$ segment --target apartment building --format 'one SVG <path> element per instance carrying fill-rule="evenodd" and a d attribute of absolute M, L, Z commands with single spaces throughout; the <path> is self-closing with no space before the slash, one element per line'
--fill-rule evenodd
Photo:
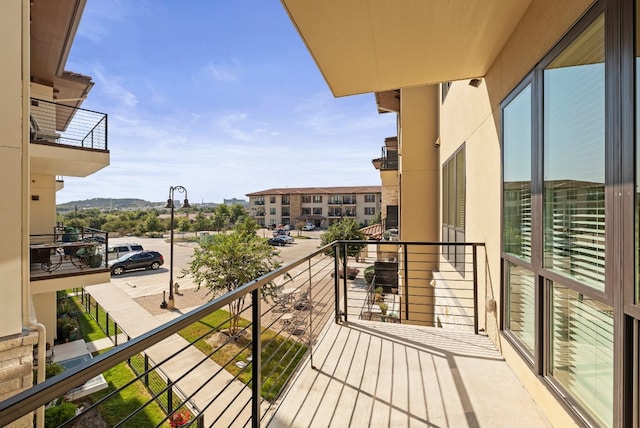
<path fill-rule="evenodd" d="M 353 186 L 351 187 L 296 188 L 277 188 L 246 194 L 249 198 L 249 215 L 261 226 L 295 224 L 302 221 L 312 223 L 319 228 L 326 228 L 335 222 L 345 218 L 351 218 L 366 226 L 380 213 L 381 205 L 381 186 Z"/>
<path fill-rule="evenodd" d="M 109 281 L 109 272 L 104 263 L 89 267 L 88 258 L 76 256 L 79 248 L 96 251 L 97 246 L 81 239 L 84 231 L 75 231 L 72 245 L 62 239 L 63 232 L 56 227 L 56 192 L 64 187 L 64 176 L 85 177 L 109 165 L 106 114 L 80 109 L 93 84 L 91 78 L 65 69 L 66 62 L 85 4 L 84 0 L 53 1 L 49 0 L 7 0 L 0 2 L 0 25 L 3 35 L 0 40 L 4 63 L 0 69 L 2 104 L 0 108 L 0 127 L 3 131 L 0 146 L 0 180 L 3 184 L 4 201 L 0 222 L 3 232 L 3 243 L 0 247 L 0 276 L 2 280 L 3 297 L 0 301 L 0 356 L 3 362 L 0 377 L 3 387 L 0 400 L 32 385 L 32 375 L 34 348 L 38 344 L 38 354 L 44 362 L 45 343 L 52 343 L 56 338 L 56 291 Z M 31 426 L 31 420 L 27 416 L 24 426 Z"/>
<path fill-rule="evenodd" d="M 639 0 L 537 0 L 466 2 L 434 1 L 333 2 L 298 0 L 281 1 L 335 97 L 374 92 L 379 113 L 397 115 L 397 177 L 382 177 L 384 185 L 397 185 L 400 240 L 408 241 L 479 242 L 486 247 L 487 270 L 479 273 L 479 290 L 488 303 L 483 309 L 486 333 L 554 426 L 640 426 L 640 283 L 638 173 L 640 100 L 637 67 L 640 37 Z M 437 277 L 437 271 L 466 260 L 442 255 L 430 273 L 433 281 L 457 279 Z"/>

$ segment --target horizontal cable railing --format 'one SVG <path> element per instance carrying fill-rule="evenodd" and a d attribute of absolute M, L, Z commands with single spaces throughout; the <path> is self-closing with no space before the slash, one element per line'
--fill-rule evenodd
<path fill-rule="evenodd" d="M 477 248 L 484 244 L 458 243 L 412 243 L 393 241 L 377 243 L 351 241 L 338 243 L 339 251 L 358 255 L 343 260 L 339 272 L 342 283 L 342 311 L 348 320 L 360 320 L 415 324 L 437 327 L 463 329 L 478 333 L 478 263 Z"/>
<path fill-rule="evenodd" d="M 281 403 L 281 397 L 307 357 L 313 358 L 313 350 L 331 321 L 394 322 L 450 328 L 478 329 L 478 244 L 349 241 L 330 244 L 305 257 L 265 275 L 147 332 L 98 355 L 0 403 L 0 427 L 10 423 L 80 386 L 97 376 L 104 375 L 109 382 L 109 389 L 95 394 L 81 412 L 58 424 L 64 426 L 90 424 L 95 415 L 103 415 L 108 426 L 241 426 L 266 424 Z M 93 304 L 90 295 L 81 295 L 87 312 L 97 308 L 97 318 L 101 318 L 99 306 Z M 117 409 L 127 408 L 125 414 L 102 410 L 114 402 Z M 125 333 L 113 320 L 113 331 Z"/>
<path fill-rule="evenodd" d="M 30 129 L 32 143 L 57 144 L 99 150 L 107 150 L 107 114 L 39 99 L 31 98 Z"/>
<path fill-rule="evenodd" d="M 196 309 L 89 360 L 0 403 L 0 427 L 19 418 L 101 374 L 108 378 L 113 370 L 122 371 L 128 360 L 135 366 L 124 385 L 104 391 L 81 412 L 61 425 L 86 424 L 111 402 L 121 400 L 128 395 L 136 394 L 136 403 L 121 419 L 105 421 L 110 426 L 155 426 L 187 420 L 183 426 L 258 426 L 264 421 L 300 365 L 306 358 L 334 311 L 335 282 L 331 275 L 334 268 L 334 260 L 321 249 L 312 254 L 216 298 Z M 147 398 L 140 398 L 140 384 L 149 389 Z M 229 305 L 237 305 L 238 316 L 229 313 Z M 159 416 L 153 416 L 155 408 L 163 408 Z M 181 390 L 179 401 L 175 401 L 173 394 Z M 154 363 L 141 364 L 141 358 Z"/>

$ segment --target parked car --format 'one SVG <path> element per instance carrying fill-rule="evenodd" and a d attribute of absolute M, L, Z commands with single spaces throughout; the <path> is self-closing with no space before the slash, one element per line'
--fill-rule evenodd
<path fill-rule="evenodd" d="M 285 241 L 285 243 L 290 244 L 294 242 L 294 238 L 292 236 L 288 235 L 279 235 L 275 238 L 280 239 L 281 239 Z"/>
<path fill-rule="evenodd" d="M 83 242 L 94 242 L 103 244 L 107 242 L 106 241 L 105 237 L 98 235 L 94 235 L 92 236 L 86 236 L 83 238 L 82 239 Z"/>
<path fill-rule="evenodd" d="M 158 251 L 133 251 L 125 254 L 117 259 L 109 262 L 109 267 L 111 271 L 111 274 L 116 276 L 130 270 L 143 269 L 148 269 L 157 270 L 160 266 L 164 264 L 164 258 Z"/>
<path fill-rule="evenodd" d="M 315 225 L 312 223 L 306 223 L 302 228 L 303 231 L 310 231 L 315 229 Z"/>
<path fill-rule="evenodd" d="M 288 235 L 291 233 L 287 230 L 282 229 L 278 229 L 273 232 L 273 236 L 275 237 L 277 236 Z"/>
<path fill-rule="evenodd" d="M 267 243 L 270 245 L 275 246 L 284 246 L 288 243 L 287 242 L 279 236 L 275 237 L 268 239 Z"/>

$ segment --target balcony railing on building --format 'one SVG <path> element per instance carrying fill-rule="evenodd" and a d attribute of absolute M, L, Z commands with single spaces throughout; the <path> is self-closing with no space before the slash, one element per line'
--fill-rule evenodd
<path fill-rule="evenodd" d="M 108 151 L 107 136 L 107 114 L 43 100 L 32 98 L 30 112 L 30 126 L 31 142 L 41 144 L 51 144 L 103 151 Z"/>
<path fill-rule="evenodd" d="M 120 393 L 148 384 L 150 376 L 161 378 L 147 401 L 141 400 L 126 418 L 131 423 L 152 402 L 180 389 L 180 399 L 165 410 L 165 419 L 154 422 L 159 427 L 183 411 L 190 416 L 186 426 L 264 426 L 285 403 L 284 393 L 302 364 L 314 354 L 330 324 L 348 322 L 401 324 L 443 328 L 478 332 L 478 305 L 483 305 L 478 292 L 478 272 L 485 272 L 485 257 L 477 253 L 482 244 L 348 241 L 333 243 L 317 250 L 309 255 L 254 280 L 148 332 L 139 336 L 0 403 L 0 427 L 5 425 L 35 410 L 109 369 L 134 360 L 145 362 L 136 366 L 134 380 L 89 405 L 63 425 L 80 424 L 107 400 L 117 400 Z M 442 247 L 459 246 L 465 268 L 461 273 L 442 257 Z M 226 311 L 228 303 L 245 301 L 237 319 Z M 83 299 L 91 298 L 83 293 Z"/>
<path fill-rule="evenodd" d="M 390 150 L 386 147 L 382 147 L 381 167 L 380 165 L 381 170 L 398 170 L 398 154 L 397 149 Z"/>
<path fill-rule="evenodd" d="M 51 279 L 55 277 L 88 274 L 106 270 L 107 264 L 108 232 L 90 228 L 82 228 L 78 229 L 70 228 L 65 229 L 56 227 L 53 234 L 38 234 L 30 235 L 30 274 L 31 280 Z"/>

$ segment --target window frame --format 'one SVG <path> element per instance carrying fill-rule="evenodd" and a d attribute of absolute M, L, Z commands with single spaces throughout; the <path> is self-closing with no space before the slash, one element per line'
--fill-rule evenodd
<path fill-rule="evenodd" d="M 640 22 L 636 22 L 636 8 L 640 8 L 640 1 L 598 0 L 578 20 L 540 61 L 531 72 L 504 100 L 503 105 L 527 79 L 533 79 L 534 88 L 533 93 L 532 202 L 532 247 L 531 266 L 536 275 L 536 336 L 537 344 L 531 369 L 557 398 L 560 404 L 578 421 L 595 423 L 549 372 L 551 340 L 551 290 L 554 285 L 562 286 L 612 308 L 613 314 L 613 425 L 618 426 L 638 425 L 640 418 L 640 306 L 636 300 L 637 268 L 640 263 L 636 245 L 640 239 L 640 233 L 634 225 L 637 207 L 635 186 L 640 180 L 640 174 L 636 175 L 636 162 L 640 162 L 640 136 L 635 136 L 636 128 L 640 126 L 635 116 L 640 108 L 639 96 L 640 74 L 636 77 L 636 63 L 640 65 L 640 50 L 636 45 L 636 34 L 640 33 Z M 604 12 L 604 89 L 604 130 L 605 198 L 605 285 L 604 292 L 542 267 L 543 188 L 544 184 L 543 97 L 543 70 L 565 49 L 575 40 Z M 500 326 L 508 343 L 518 350 L 517 342 L 505 327 L 505 265 L 507 261 L 526 266 L 526 262 L 503 252 L 501 247 L 501 288 L 502 306 Z"/>
<path fill-rule="evenodd" d="M 442 241 L 452 243 L 465 243 L 466 192 L 466 143 L 462 143 L 442 165 L 442 206 L 443 210 L 442 225 Z M 464 274 L 465 267 L 466 251 L 465 246 L 461 245 L 445 245 L 442 249 L 442 255 L 459 273 Z M 462 226 L 459 225 L 460 200 L 462 199 L 462 209 L 465 213 L 462 219 Z M 463 159 L 463 163 L 461 167 L 459 164 L 459 157 L 462 153 Z M 462 194 L 460 194 L 460 177 L 463 182 Z"/>

